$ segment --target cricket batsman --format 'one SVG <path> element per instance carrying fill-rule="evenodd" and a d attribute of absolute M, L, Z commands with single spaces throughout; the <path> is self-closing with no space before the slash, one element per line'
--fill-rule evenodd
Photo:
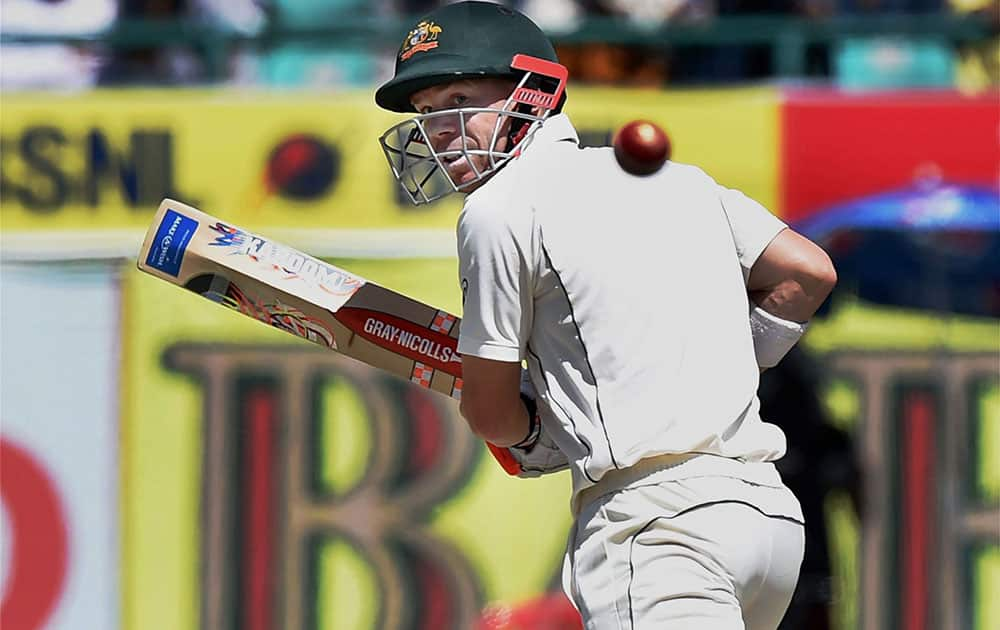
<path fill-rule="evenodd" d="M 456 192 L 466 194 L 457 229 L 460 278 L 464 308 L 459 344 L 465 378 L 460 410 L 473 432 L 495 445 L 511 447 L 526 477 L 570 468 L 574 525 L 567 544 L 563 584 L 589 630 L 775 629 L 793 594 L 803 554 L 804 528 L 800 505 L 772 464 L 786 452 L 783 431 L 761 419 L 756 392 L 760 370 L 776 365 L 806 330 L 808 321 L 835 285 L 835 272 L 826 254 L 743 193 L 721 185 L 697 167 L 669 161 L 655 173 L 641 178 L 623 171 L 610 148 L 581 148 L 573 125 L 562 111 L 567 77 L 546 35 L 524 15 L 492 2 L 461 2 L 442 6 L 414 24 L 399 48 L 393 78 L 376 90 L 377 105 L 410 116 L 380 138 L 396 179 L 416 204 Z"/>

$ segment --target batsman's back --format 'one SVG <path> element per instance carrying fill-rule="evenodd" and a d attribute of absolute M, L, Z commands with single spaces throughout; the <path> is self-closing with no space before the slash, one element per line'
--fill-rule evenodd
<path fill-rule="evenodd" d="M 613 467 L 624 467 L 642 458 L 661 453 L 699 451 L 734 457 L 776 456 L 775 428 L 759 422 L 755 392 L 759 378 L 748 321 L 749 303 L 734 234 L 719 185 L 698 168 L 672 162 L 652 177 L 635 177 L 618 169 L 610 149 L 580 149 L 567 143 L 561 147 L 556 169 L 535 180 L 529 195 L 544 258 L 537 285 L 529 360 L 537 361 L 545 373 L 553 412 L 561 418 L 585 463 L 583 474 L 594 479 Z"/>

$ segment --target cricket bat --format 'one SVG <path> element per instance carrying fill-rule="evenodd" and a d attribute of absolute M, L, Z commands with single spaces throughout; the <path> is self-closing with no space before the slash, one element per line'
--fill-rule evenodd
<path fill-rule="evenodd" d="M 194 292 L 232 310 L 455 399 L 461 399 L 462 379 L 461 360 L 457 347 L 461 318 L 386 288 L 295 249 L 241 229 L 187 205 L 164 198 L 144 238 L 137 262 L 139 270 Z M 486 444 L 505 471 L 516 476 L 522 469 L 507 448 Z"/>

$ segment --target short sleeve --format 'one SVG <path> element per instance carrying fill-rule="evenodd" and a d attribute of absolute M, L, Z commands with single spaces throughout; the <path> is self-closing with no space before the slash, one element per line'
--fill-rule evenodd
<path fill-rule="evenodd" d="M 787 225 L 762 205 L 738 190 L 718 186 L 718 195 L 732 232 L 744 278 L 744 283 L 748 280 L 750 271 L 756 261 L 770 243 Z"/>
<path fill-rule="evenodd" d="M 484 204 L 470 204 L 468 198 L 458 223 L 458 255 L 463 304 L 463 314 L 458 347 L 460 353 L 499 361 L 518 362 L 524 359 L 532 325 L 534 288 L 536 271 L 534 225 L 531 213 L 522 208 L 499 208 Z"/>

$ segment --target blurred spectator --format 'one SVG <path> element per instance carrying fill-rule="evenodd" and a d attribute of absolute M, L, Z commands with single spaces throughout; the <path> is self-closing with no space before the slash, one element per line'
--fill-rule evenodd
<path fill-rule="evenodd" d="M 336 87 L 371 84 L 376 79 L 377 67 L 376 50 L 363 35 L 363 30 L 371 27 L 381 12 L 383 3 L 364 0 L 328 0 L 322 3 L 311 0 L 271 0 L 273 26 L 280 28 L 306 28 L 328 26 L 347 26 L 343 38 L 321 41 L 281 41 L 262 50 L 256 60 L 255 81 L 273 87 Z M 358 24 L 358 33 L 351 33 L 350 24 Z"/>
<path fill-rule="evenodd" d="M 776 463 L 785 482 L 800 500 L 806 524 L 805 554 L 796 591 L 789 609 L 779 630 L 827 630 L 831 627 L 832 577 L 825 506 L 827 498 L 834 492 L 845 492 L 858 512 L 861 504 L 861 475 L 851 436 L 830 423 L 818 394 L 820 384 L 819 365 L 803 349 L 795 348 L 777 366 L 762 373 L 758 392 L 761 403 L 761 415 L 764 420 L 779 426 L 787 436 L 787 454 Z"/>
<path fill-rule="evenodd" d="M 556 45 L 559 60 L 568 68 L 571 79 L 577 82 L 602 85 L 613 85 L 635 87 L 662 87 L 667 77 L 667 61 L 663 51 L 648 47 L 595 42 L 586 44 Z"/>
<path fill-rule="evenodd" d="M 727 44 L 680 47 L 672 51 L 669 78 L 671 83 L 739 82 L 757 80 L 769 77 L 773 74 L 771 44 Z M 758 15 L 794 15 L 796 7 L 791 0 L 717 0 L 715 15 L 723 18 L 728 17 Z"/>
<path fill-rule="evenodd" d="M 193 45 L 173 44 L 152 41 L 146 46 L 131 45 L 112 48 L 111 60 L 101 73 L 101 83 L 107 85 L 137 85 L 162 84 L 171 85 L 195 83 L 211 79 L 209 52 L 203 47 L 208 44 L 219 45 L 218 41 L 197 42 Z M 222 37 L 233 35 L 259 35 L 266 23 L 266 15 L 261 2 L 257 0 L 119 0 L 119 18 L 125 20 L 146 20 L 156 22 L 177 21 L 210 26 L 220 31 Z"/>
<path fill-rule="evenodd" d="M 848 38 L 840 42 L 835 49 L 836 82 L 840 87 L 851 90 L 925 88 L 948 88 L 953 86 L 955 73 L 955 56 L 952 45 L 943 38 L 905 37 L 882 37 L 866 38 Z"/>
<path fill-rule="evenodd" d="M 569 32 L 577 28 L 586 16 L 586 9 L 576 0 L 518 0 L 509 4 L 529 17 L 545 31 L 551 33 Z"/>
<path fill-rule="evenodd" d="M 63 88 L 76 89 L 92 87 L 96 83 L 102 57 L 90 47 L 62 44 L 5 44 L 0 47 L 0 87 L 6 90 Z M 117 13 L 115 0 L 3 0 L 0 16 L 0 30 L 6 35 L 93 35 L 106 31 L 113 23 Z"/>
<path fill-rule="evenodd" d="M 830 43 L 826 41 L 809 43 L 806 50 L 805 73 L 807 77 L 828 80 L 832 75 L 832 63 L 830 57 Z M 836 13 L 836 0 L 793 0 L 795 8 L 794 13 L 802 18 L 818 22 L 828 19 Z"/>
<path fill-rule="evenodd" d="M 897 89 L 931 87 L 943 88 L 952 86 L 954 78 L 954 53 L 952 45 L 943 37 L 914 36 L 908 37 L 869 37 L 847 37 L 833 48 L 835 78 L 839 86 L 848 89 Z M 838 0 L 837 9 L 840 14 L 866 16 L 941 13 L 947 9 L 944 0 Z"/>
<path fill-rule="evenodd" d="M 103 56 L 99 44 L 4 44 L 0 58 L 0 83 L 5 89 L 84 88 L 95 85 L 188 84 L 225 78 L 238 83 L 276 87 L 332 87 L 369 85 L 391 71 L 396 45 L 365 34 L 383 18 L 409 18 L 455 0 L 74 0 L 3 0 L 0 28 L 6 34 L 87 35 L 105 32 L 119 20 L 176 20 L 217 29 L 223 34 L 165 44 L 154 41 L 145 46 L 116 46 Z M 519 9 L 553 34 L 575 31 L 587 18 L 622 19 L 645 28 L 713 20 L 716 16 L 787 15 L 821 20 L 836 15 L 888 15 L 945 11 L 949 5 L 957 12 L 986 14 L 996 29 L 1000 10 L 997 0 L 492 0 Z M 844 88 L 960 87 L 969 92 L 1000 84 L 1000 38 L 963 48 L 960 53 L 943 37 L 860 37 L 830 44 L 814 43 L 807 48 L 806 77 L 833 77 Z M 556 45 L 575 82 L 646 87 L 767 80 L 775 74 L 773 44 L 654 46 L 595 42 Z M 343 35 L 290 40 L 280 34 L 285 29 L 319 29 L 337 26 Z"/>
<path fill-rule="evenodd" d="M 715 3 L 711 0 L 597 0 L 596 5 L 613 15 L 621 16 L 638 25 L 647 26 L 660 26 L 668 22 L 689 21 L 695 21 L 709 17 L 715 13 Z"/>
<path fill-rule="evenodd" d="M 945 2 L 941 0 L 837 0 L 837 12 L 841 14 L 905 14 L 934 13 L 941 12 L 945 7 Z"/>
<path fill-rule="evenodd" d="M 959 51 L 959 57 L 956 73 L 957 87 L 966 92 L 977 92 L 997 87 L 1000 83 L 1000 4 L 995 0 L 951 0 L 951 7 L 957 13 L 978 15 L 987 20 L 991 28 L 991 36 L 988 41 L 962 47 Z"/>
<path fill-rule="evenodd" d="M 244 35 L 258 35 L 265 26 L 267 9 L 275 0 L 191 0 L 189 12 L 195 19 L 200 20 L 217 27 L 222 30 Z"/>
<path fill-rule="evenodd" d="M 662 47 L 601 42 L 562 44 L 557 43 L 557 54 L 576 82 L 647 87 L 662 87 L 667 77 L 667 55 Z M 565 7 L 557 13 L 549 9 L 549 15 L 541 17 L 538 21 L 543 27 L 553 32 L 566 31 L 576 27 L 584 17 L 625 20 L 645 28 L 658 28 L 668 23 L 691 22 L 707 19 L 714 13 L 713 0 L 578 0 L 572 3 L 564 2 Z M 533 18 L 541 12 L 536 2 L 525 2 L 520 8 Z M 552 15 L 560 15 L 566 22 L 561 28 L 553 24 Z"/>
<path fill-rule="evenodd" d="M 513 8 L 528 16 L 546 32 L 555 33 L 570 31 L 576 28 L 586 16 L 587 10 L 583 5 L 587 4 L 587 0 L 487 0 Z M 414 17 L 424 14 L 439 6 L 456 2 L 461 0 L 387 0 L 391 13 L 397 16 Z"/>

